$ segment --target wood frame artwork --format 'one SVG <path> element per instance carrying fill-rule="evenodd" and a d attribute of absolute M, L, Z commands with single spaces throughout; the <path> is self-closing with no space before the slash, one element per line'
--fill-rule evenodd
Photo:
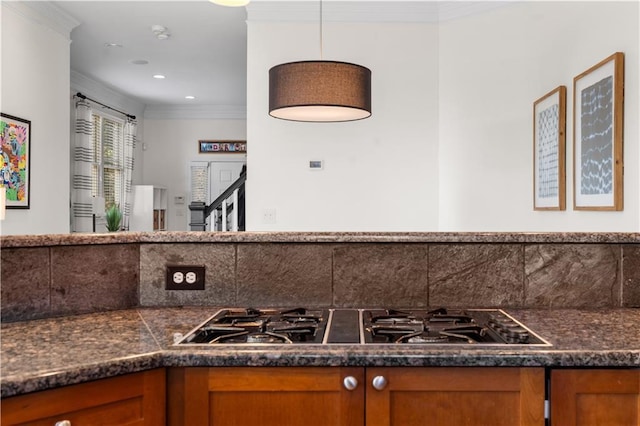
<path fill-rule="evenodd" d="M 2 113 L 0 113 L 0 162 L 0 186 L 6 187 L 6 209 L 30 209 L 30 156 L 31 134 L 31 121 Z"/>
<path fill-rule="evenodd" d="M 534 102 L 533 111 L 533 175 L 534 189 L 533 194 L 534 210 L 566 210 L 566 171 L 565 167 L 566 137 L 566 86 L 560 86 Z"/>
<path fill-rule="evenodd" d="M 573 128 L 574 210 L 610 210 L 619 211 L 623 210 L 623 117 L 624 95 L 624 53 L 617 52 L 574 78 Z"/>

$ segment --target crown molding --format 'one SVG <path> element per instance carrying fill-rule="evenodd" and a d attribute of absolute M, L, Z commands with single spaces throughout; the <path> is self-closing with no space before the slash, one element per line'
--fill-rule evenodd
<path fill-rule="evenodd" d="M 323 2 L 323 22 L 369 22 L 434 23 L 468 16 L 477 14 L 522 0 L 480 1 L 441 1 L 429 0 L 397 1 L 330 1 Z M 287 0 L 279 1 L 266 1 L 254 0 L 247 7 L 248 22 L 319 22 L 319 2 L 306 0 L 292 1 Z"/>
<path fill-rule="evenodd" d="M 70 41 L 70 35 L 72 30 L 80 24 L 80 22 L 50 1 L 5 1 L 1 1 L 1 6 L 9 9 L 29 20 L 37 24 L 42 25 L 54 31 L 63 36 Z"/>
<path fill-rule="evenodd" d="M 521 2 L 523 0 L 501 0 L 499 1 L 444 1 L 438 3 L 439 11 L 439 21 L 447 21 L 480 14 L 486 12 L 502 7 Z"/>
<path fill-rule="evenodd" d="M 74 95 L 77 91 L 91 98 L 93 98 L 114 108 L 117 108 L 137 117 L 141 117 L 145 109 L 145 104 L 137 99 L 130 97 L 88 77 L 74 70 L 70 70 L 70 85 Z"/>
<path fill-rule="evenodd" d="M 236 105 L 147 105 L 144 114 L 144 119 L 237 119 L 246 120 L 247 116 L 246 110 L 246 106 Z"/>
<path fill-rule="evenodd" d="M 71 88 L 74 94 L 78 91 L 87 96 L 140 118 L 141 117 L 152 119 L 241 119 L 246 120 L 246 106 L 236 105 L 147 105 L 140 101 L 111 88 L 76 71 L 71 70 Z"/>
<path fill-rule="evenodd" d="M 435 22 L 438 18 L 437 2 L 427 1 L 369 1 L 365 2 L 359 1 L 328 1 L 323 3 L 322 17 L 324 22 Z M 252 1 L 247 7 L 248 22 L 257 22 L 261 21 L 270 22 L 319 22 L 319 1 Z"/>

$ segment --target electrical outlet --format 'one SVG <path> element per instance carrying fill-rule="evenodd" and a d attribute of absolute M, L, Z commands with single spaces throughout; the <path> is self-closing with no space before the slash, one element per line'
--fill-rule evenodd
<path fill-rule="evenodd" d="M 276 210 L 274 209 L 264 209 L 263 212 L 262 223 L 265 224 L 276 224 Z"/>
<path fill-rule="evenodd" d="M 166 290 L 205 290 L 205 266 L 183 265 L 173 265 L 171 266 L 167 266 L 166 273 Z"/>

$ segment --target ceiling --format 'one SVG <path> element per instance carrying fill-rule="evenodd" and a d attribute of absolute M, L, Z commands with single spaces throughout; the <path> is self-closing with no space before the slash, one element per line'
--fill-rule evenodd
<path fill-rule="evenodd" d="M 218 6 L 205 0 L 183 1 L 56 1 L 52 3 L 81 23 L 71 32 L 71 70 L 148 105 L 193 105 L 246 106 L 246 83 L 247 43 L 246 9 Z M 161 41 L 151 29 L 155 25 L 163 25 L 171 36 Z M 166 79 L 154 79 L 155 74 L 165 75 Z M 148 61 L 143 66 L 131 61 Z M 196 96 L 191 100 L 185 99 L 186 95 Z M 118 45 L 108 47 L 109 42 Z"/>
<path fill-rule="evenodd" d="M 146 105 L 147 111 L 165 108 L 214 108 L 219 111 L 246 111 L 247 27 L 247 9 L 243 7 L 226 7 L 213 4 L 206 0 L 149 0 L 135 1 L 89 0 L 73 1 L 55 0 L 50 2 L 33 2 L 50 4 L 79 23 L 71 32 L 71 73 L 77 73 Z M 377 22 L 429 22 L 440 21 L 477 13 L 509 3 L 514 0 L 493 1 L 463 0 L 325 0 L 325 20 L 350 21 L 371 19 Z M 280 20 L 317 21 L 320 0 L 279 1 L 272 0 L 253 0 L 250 6 L 251 20 Z M 170 37 L 159 40 L 152 30 L 155 25 L 165 26 Z M 164 79 L 153 79 L 154 74 L 165 75 Z M 144 66 L 133 62 L 146 61 Z M 185 99 L 189 94 L 196 99 Z"/>

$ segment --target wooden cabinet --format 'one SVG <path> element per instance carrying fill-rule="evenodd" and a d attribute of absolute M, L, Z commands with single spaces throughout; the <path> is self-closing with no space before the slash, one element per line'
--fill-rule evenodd
<path fill-rule="evenodd" d="M 630 370 L 597 370 L 571 369 L 569 370 L 552 370 L 550 392 L 551 424 L 555 426 L 602 425 L 611 426 L 640 426 L 640 369 Z"/>
<path fill-rule="evenodd" d="M 324 367 L 285 367 L 281 368 L 259 367 L 226 367 L 222 368 L 189 368 L 169 370 L 168 417 L 170 426 L 188 426 L 197 425 L 252 426 L 313 425 L 360 426 L 364 425 L 364 387 L 361 385 L 350 391 L 343 386 L 343 378 L 351 376 L 361 384 L 364 379 L 364 368 Z"/>
<path fill-rule="evenodd" d="M 12 425 L 51 426 L 66 419 L 73 426 L 87 425 L 96 426 L 109 425 L 164 426 L 166 417 L 166 378 L 164 369 L 156 369 L 144 372 L 131 374 L 74 385 L 7 398 L 1 401 L 1 425 L 6 426 Z"/>
<path fill-rule="evenodd" d="M 442 426 L 446 425 L 467 426 L 489 425 L 528 426 L 544 426 L 544 369 L 540 368 L 367 368 L 366 373 L 366 410 L 367 426 L 406 426 L 419 425 Z"/>
<path fill-rule="evenodd" d="M 237 425 L 268 426 L 275 425 L 338 426 L 423 425 L 509 425 L 544 426 L 544 368 L 383 368 L 303 367 L 264 368 L 260 367 L 227 367 L 221 368 L 189 368 L 169 370 L 169 425 Z M 357 385 L 352 391 L 346 388 L 345 378 L 352 378 Z"/>

